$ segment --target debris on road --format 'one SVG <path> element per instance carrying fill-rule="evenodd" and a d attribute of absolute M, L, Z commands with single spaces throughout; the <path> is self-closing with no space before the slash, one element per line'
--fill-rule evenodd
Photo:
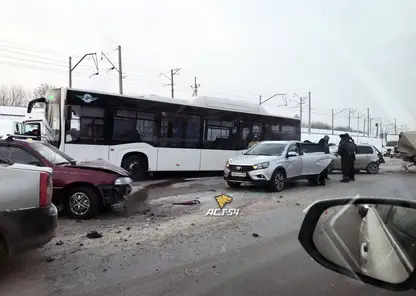
<path fill-rule="evenodd" d="M 53 257 L 48 257 L 47 259 L 46 257 L 46 262 L 50 263 L 51 262 L 55 261 L 55 258 Z"/>
<path fill-rule="evenodd" d="M 255 233 L 253 233 L 252 236 L 255 237 L 259 237 L 259 234 Z"/>
<path fill-rule="evenodd" d="M 296 205 L 297 206 L 301 206 L 301 204 L 297 202 Z"/>
<path fill-rule="evenodd" d="M 196 199 L 193 200 L 181 202 L 174 202 L 173 205 L 191 205 L 200 204 L 200 201 Z"/>
<path fill-rule="evenodd" d="M 60 241 L 56 242 L 56 245 L 59 246 L 64 244 L 62 240 L 58 240 Z"/>
<path fill-rule="evenodd" d="M 102 234 L 101 234 L 96 231 L 92 231 L 87 234 L 87 238 L 94 239 L 103 237 L 102 236 Z"/>

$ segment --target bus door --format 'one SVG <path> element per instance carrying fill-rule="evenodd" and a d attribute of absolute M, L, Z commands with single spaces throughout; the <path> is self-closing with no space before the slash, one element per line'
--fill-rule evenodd
<path fill-rule="evenodd" d="M 110 146 L 108 145 L 103 145 L 104 139 L 104 109 L 91 107 L 79 106 L 68 106 L 65 128 L 63 151 L 73 158 L 80 161 L 102 159 L 109 160 Z"/>

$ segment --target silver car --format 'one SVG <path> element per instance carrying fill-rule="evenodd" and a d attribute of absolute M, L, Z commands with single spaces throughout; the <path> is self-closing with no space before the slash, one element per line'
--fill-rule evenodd
<path fill-rule="evenodd" d="M 254 184 L 265 185 L 272 191 L 283 191 L 285 180 L 307 179 L 312 185 L 323 185 L 324 183 L 319 176 L 323 171 L 331 162 L 334 156 L 331 154 L 325 154 L 322 146 L 314 143 L 304 143 L 296 141 L 264 141 L 249 149 L 243 155 L 227 160 L 224 172 L 224 178 L 229 186 L 233 188 L 238 187 L 242 184 Z"/>
<path fill-rule="evenodd" d="M 369 174 L 374 174 L 378 173 L 380 163 L 384 163 L 385 161 L 381 153 L 375 146 L 368 144 L 358 144 L 357 147 L 356 160 L 354 165 L 357 172 L 364 170 Z M 341 157 L 337 156 L 339 157 L 335 157 L 328 169 L 330 173 L 331 172 L 337 170 L 341 170 Z"/>
<path fill-rule="evenodd" d="M 21 164 L 14 164 L 8 159 L 0 158 L 0 187 L 2 191 L 0 198 L 0 260 L 20 252 L 42 247 L 46 244 L 54 237 L 57 224 L 57 209 L 52 203 L 52 191 L 53 187 L 52 178 L 52 169 L 48 167 L 43 167 Z"/>

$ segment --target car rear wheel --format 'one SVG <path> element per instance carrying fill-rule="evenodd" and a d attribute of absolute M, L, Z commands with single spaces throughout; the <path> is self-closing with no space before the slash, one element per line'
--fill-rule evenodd
<path fill-rule="evenodd" d="M 131 174 L 131 177 L 133 181 L 140 181 L 144 179 L 146 171 L 145 172 L 144 161 L 141 157 L 134 155 L 131 156 L 129 156 L 124 159 L 121 166 Z"/>
<path fill-rule="evenodd" d="M 98 194 L 92 189 L 84 186 L 80 186 L 70 190 L 68 196 L 68 205 L 67 203 L 68 210 L 68 214 L 72 217 L 78 219 L 88 219 L 94 217 L 99 213 L 100 205 L 100 198 Z"/>
<path fill-rule="evenodd" d="M 366 169 L 367 173 L 370 174 L 377 174 L 379 170 L 379 166 L 378 163 L 374 162 L 370 163 L 369 163 Z"/>
<path fill-rule="evenodd" d="M 227 185 L 231 188 L 240 188 L 240 183 L 235 182 L 227 181 Z"/>
<path fill-rule="evenodd" d="M 285 176 L 285 172 L 282 170 L 278 170 L 276 171 L 275 171 L 272 177 L 271 182 L 268 187 L 269 190 L 273 192 L 279 192 L 283 190 L 284 188 Z"/>

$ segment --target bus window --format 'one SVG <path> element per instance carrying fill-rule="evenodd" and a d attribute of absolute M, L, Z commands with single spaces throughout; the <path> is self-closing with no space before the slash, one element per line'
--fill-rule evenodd
<path fill-rule="evenodd" d="M 70 123 L 69 133 L 66 138 L 66 142 L 70 143 L 73 142 L 79 142 L 79 141 L 87 143 L 93 141 L 93 142 L 100 141 L 104 140 L 104 108 L 99 108 L 83 106 L 70 106 L 70 117 L 66 119 Z"/>
<path fill-rule="evenodd" d="M 112 140 L 119 141 L 124 143 L 139 142 L 145 142 L 155 146 L 157 138 L 155 114 L 151 113 L 138 111 L 130 109 L 116 109 L 115 114 L 113 125 L 113 131 Z"/>
<path fill-rule="evenodd" d="M 204 140 L 204 147 L 211 149 L 222 149 L 226 150 L 233 149 L 236 143 L 236 137 L 238 128 L 237 127 L 238 123 L 234 121 L 219 120 L 211 119 L 206 120 L 206 132 Z"/>
<path fill-rule="evenodd" d="M 183 114 L 176 114 L 164 112 L 162 117 L 161 126 L 161 133 L 160 146 L 163 147 L 190 148 L 200 148 L 201 121 L 200 117 L 191 115 Z"/>

